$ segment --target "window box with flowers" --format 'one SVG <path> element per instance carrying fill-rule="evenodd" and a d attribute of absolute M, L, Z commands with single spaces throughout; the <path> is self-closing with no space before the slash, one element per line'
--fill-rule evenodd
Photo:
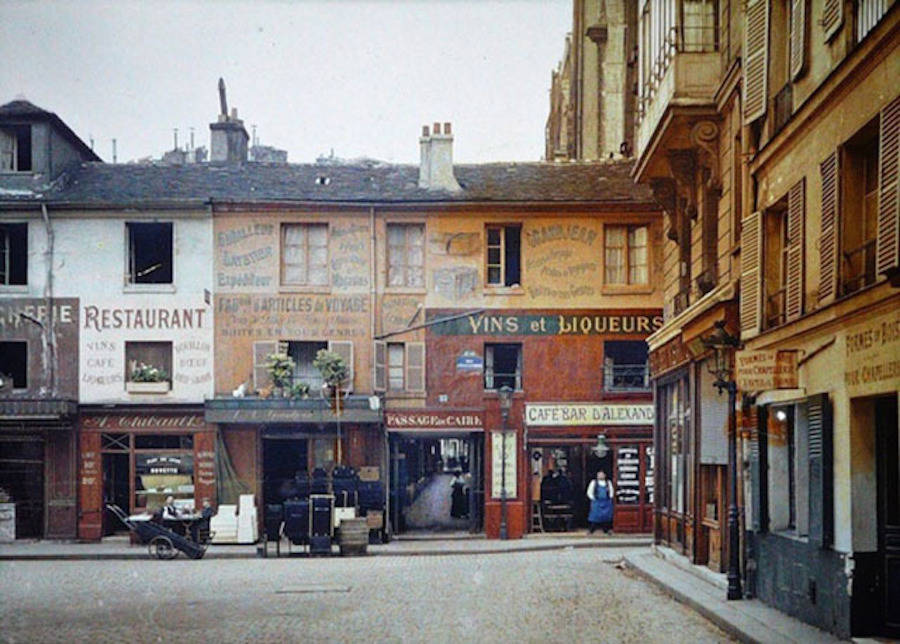
<path fill-rule="evenodd" d="M 144 363 L 140 363 L 131 370 L 130 378 L 126 383 L 126 391 L 129 393 L 141 393 L 160 394 L 169 392 L 170 388 L 169 376 L 165 370 Z"/>

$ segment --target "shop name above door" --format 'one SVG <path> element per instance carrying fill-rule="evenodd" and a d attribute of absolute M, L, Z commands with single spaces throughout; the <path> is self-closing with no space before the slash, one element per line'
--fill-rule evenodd
<path fill-rule="evenodd" d="M 475 314 L 432 325 L 431 330 L 438 335 L 569 335 L 650 334 L 662 326 L 662 317 L 654 315 L 632 314 L 551 314 L 543 315 Z M 441 316 L 430 316 L 434 320 Z"/>
<path fill-rule="evenodd" d="M 592 403 L 526 403 L 525 408 L 525 421 L 527 426 L 545 426 L 626 425 L 652 425 L 654 421 L 654 406 L 650 404 L 614 404 Z"/>
<path fill-rule="evenodd" d="M 142 428 L 165 429 L 200 428 L 205 428 L 204 416 L 191 414 L 183 415 L 137 415 L 101 414 L 84 416 L 82 426 L 86 429 L 137 429 Z"/>
<path fill-rule="evenodd" d="M 483 414 L 479 412 L 415 411 L 413 412 L 385 412 L 385 423 L 389 430 L 452 430 L 481 431 L 483 427 Z"/>

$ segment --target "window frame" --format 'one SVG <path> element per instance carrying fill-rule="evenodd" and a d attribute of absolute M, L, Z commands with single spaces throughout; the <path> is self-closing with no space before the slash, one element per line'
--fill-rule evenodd
<path fill-rule="evenodd" d="M 174 347 L 175 343 L 171 340 L 126 340 L 123 342 L 124 372 L 124 382 L 123 386 L 127 389 L 127 385 L 136 381 L 131 380 L 131 374 L 132 370 L 129 365 L 129 347 L 136 348 L 136 345 L 168 345 L 168 364 L 157 365 L 148 363 L 144 363 L 158 368 L 161 367 L 166 371 L 168 377 L 164 382 L 169 382 L 170 392 L 175 383 L 174 372 Z M 131 358 L 137 361 L 140 358 Z"/>
<path fill-rule="evenodd" d="M 522 292 L 523 273 L 522 250 L 522 237 L 523 227 L 521 223 L 515 222 L 511 223 L 491 223 L 485 225 L 484 284 L 484 288 L 492 292 L 503 290 L 514 292 Z M 507 265 L 507 237 L 509 229 L 517 229 L 519 238 L 518 261 L 518 280 L 506 283 L 511 281 L 508 277 L 509 269 Z M 500 282 L 490 282 L 491 267 L 498 267 L 500 274 Z M 499 264 L 490 262 L 490 250 L 495 247 L 500 253 Z M 490 233 L 495 230 L 500 232 L 500 240 L 499 245 L 490 243 Z"/>
<path fill-rule="evenodd" d="M 603 237 L 602 258 L 603 262 L 602 281 L 604 292 L 648 292 L 653 290 L 651 278 L 652 264 L 651 224 L 647 222 L 607 224 L 603 225 Z M 613 282 L 608 280 L 608 269 L 607 260 L 609 248 L 608 241 L 610 236 L 609 231 L 615 229 L 625 229 L 624 246 L 616 247 L 622 250 L 623 263 L 620 269 L 625 277 L 623 282 Z M 646 280 L 642 282 L 631 282 L 631 276 L 632 269 L 640 266 L 633 261 L 632 252 L 644 248 L 646 260 L 645 264 Z M 632 244 L 632 237 L 640 228 L 645 230 L 645 243 L 643 247 Z"/>
<path fill-rule="evenodd" d="M 27 292 L 29 264 L 28 260 L 29 230 L 28 222 L 13 221 L 0 222 L 0 261 L 4 262 L 1 271 L 3 280 L 0 284 L 0 291 L 9 292 Z M 10 284 L 10 260 L 16 247 L 10 233 L 12 228 L 24 227 L 24 274 L 24 281 Z"/>
<path fill-rule="evenodd" d="M 385 289 L 392 292 L 410 292 L 421 293 L 426 291 L 426 238 L 427 228 L 425 222 L 417 221 L 413 222 L 389 221 L 385 223 Z M 404 228 L 404 261 L 402 267 L 404 275 L 403 284 L 391 285 L 391 272 L 393 256 L 390 232 L 392 228 Z M 410 229 L 414 227 L 421 229 L 421 251 L 422 259 L 421 266 L 417 267 L 411 266 L 409 262 L 410 247 Z M 409 274 L 412 267 L 421 269 L 422 280 L 420 285 L 410 284 Z"/>
<path fill-rule="evenodd" d="M 523 364 L 524 360 L 523 355 L 523 344 L 519 342 L 486 342 L 483 347 L 484 353 L 484 373 L 483 382 L 484 390 L 490 392 L 497 392 L 506 382 L 498 384 L 496 380 L 498 376 L 493 366 L 495 361 L 494 351 L 498 347 L 510 348 L 515 347 L 517 351 L 516 361 L 517 359 L 516 372 L 512 374 L 504 373 L 499 375 L 504 378 L 513 377 L 513 390 L 517 392 L 522 391 Z"/>
<path fill-rule="evenodd" d="M 6 374 L 12 376 L 13 384 L 11 391 L 16 392 L 23 392 L 29 389 L 29 342 L 25 340 L 15 339 L 4 339 L 0 341 L 0 345 L 24 345 L 24 361 L 23 368 L 24 386 L 16 386 L 16 380 L 15 373 Z M 8 355 L 8 349 L 4 348 L 4 355 Z"/>
<path fill-rule="evenodd" d="M 406 348 L 405 343 L 401 342 L 388 342 L 386 345 L 386 360 L 385 364 L 386 374 L 386 391 L 390 393 L 405 392 L 407 390 L 406 367 L 407 369 Z M 400 386 L 395 388 L 392 384 L 393 372 L 399 369 Z M 401 364 L 397 365 L 392 363 L 393 352 L 399 354 Z"/>
<path fill-rule="evenodd" d="M 124 292 L 175 292 L 176 278 L 176 227 L 174 221 L 146 221 L 137 220 L 124 222 L 125 250 Z M 167 282 L 135 282 L 133 273 L 134 267 L 133 261 L 132 241 L 133 237 L 132 230 L 133 225 L 164 225 L 169 227 L 170 235 L 170 251 L 171 279 Z"/>
<path fill-rule="evenodd" d="M 279 228 L 279 255 L 278 259 L 279 289 L 283 291 L 304 292 L 330 292 L 332 287 L 331 260 L 330 256 L 331 246 L 331 231 L 329 222 L 304 220 L 306 221 L 282 221 Z M 297 282 L 287 282 L 285 278 L 285 246 L 287 230 L 292 227 L 302 227 L 306 229 L 304 247 L 307 281 L 303 283 Z M 309 251 L 310 247 L 308 230 L 315 226 L 325 227 L 325 258 L 324 262 L 325 278 L 325 284 L 310 284 L 309 279 L 310 270 Z"/>

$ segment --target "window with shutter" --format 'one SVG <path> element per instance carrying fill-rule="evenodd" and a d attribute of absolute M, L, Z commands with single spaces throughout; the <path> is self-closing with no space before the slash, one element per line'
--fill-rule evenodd
<path fill-rule="evenodd" d="M 425 391 L 425 344 L 421 342 L 406 343 L 406 387 L 408 391 L 420 392 Z"/>
<path fill-rule="evenodd" d="M 762 234 L 763 218 L 761 212 L 755 212 L 744 219 L 742 226 L 741 272 L 740 285 L 741 292 L 739 308 L 741 332 L 742 338 L 753 337 L 759 333 L 761 321 L 761 277 Z"/>
<path fill-rule="evenodd" d="M 803 295 L 804 277 L 803 264 L 804 242 L 805 200 L 805 180 L 801 180 L 791 188 L 788 194 L 787 229 L 788 245 L 786 264 L 786 297 L 785 314 L 787 322 L 797 318 L 803 313 Z"/>
<path fill-rule="evenodd" d="M 381 341 L 374 341 L 374 360 L 373 389 L 376 391 L 385 391 L 387 387 L 387 374 L 386 369 L 387 355 L 387 347 L 385 342 Z"/>
<path fill-rule="evenodd" d="M 900 167 L 900 97 L 896 97 L 887 107 L 882 110 L 880 123 L 878 180 L 878 201 L 876 259 L 876 274 L 887 273 L 897 268 L 900 263 L 900 189 L 899 183 Z"/>
<path fill-rule="evenodd" d="M 791 79 L 795 80 L 803 73 L 806 62 L 806 44 L 807 22 L 806 17 L 807 13 L 806 6 L 807 0 L 791 0 L 790 31 L 790 67 Z"/>
<path fill-rule="evenodd" d="M 328 346 L 329 350 L 341 356 L 348 368 L 348 376 L 347 380 L 343 385 L 343 391 L 353 391 L 354 375 L 353 352 L 353 342 L 349 341 L 329 341 Z"/>
<path fill-rule="evenodd" d="M 833 299 L 836 293 L 837 273 L 837 232 L 839 201 L 838 168 L 838 154 L 836 150 L 824 161 L 820 165 L 820 172 L 822 184 L 822 194 L 821 227 L 819 245 L 820 263 L 820 279 L 818 297 L 820 302 Z"/>
<path fill-rule="evenodd" d="M 744 123 L 749 124 L 764 115 L 766 110 L 767 90 L 769 11 L 769 0 L 749 0 L 745 15 L 745 38 L 744 47 L 745 57 L 743 85 L 744 93 Z"/>
<path fill-rule="evenodd" d="M 833 479 L 832 426 L 831 408 L 828 394 L 819 394 L 810 397 L 807 401 L 809 488 L 809 539 L 812 544 L 825 548 L 832 543 L 833 533 Z"/>
<path fill-rule="evenodd" d="M 843 23 L 843 6 L 844 0 L 825 0 L 822 12 L 822 19 L 821 23 L 824 29 L 826 41 L 831 39 L 837 32 Z"/>
<path fill-rule="evenodd" d="M 273 383 L 266 367 L 267 357 L 272 354 L 277 352 L 278 348 L 278 342 L 266 341 L 264 342 L 253 342 L 253 385 L 255 390 L 258 391 L 263 388 L 270 387 Z"/>

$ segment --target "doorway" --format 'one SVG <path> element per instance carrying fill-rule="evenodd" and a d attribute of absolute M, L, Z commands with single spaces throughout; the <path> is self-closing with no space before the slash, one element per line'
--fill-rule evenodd
<path fill-rule="evenodd" d="M 882 634 L 893 637 L 900 637 L 900 464 L 900 443 L 898 435 L 898 399 L 896 395 L 880 397 L 875 400 L 876 449 L 877 459 L 878 546 L 881 583 L 881 596 Z"/>
<path fill-rule="evenodd" d="M 0 486 L 9 493 L 16 510 L 16 538 L 43 538 L 44 518 L 44 441 L 40 434 L 9 434 L 0 436 Z"/>
<path fill-rule="evenodd" d="M 263 499 L 265 504 L 280 504 L 286 499 L 298 495 L 297 482 L 306 482 L 308 475 L 309 439 L 285 438 L 263 438 Z"/>
<path fill-rule="evenodd" d="M 130 455 L 126 452 L 118 452 L 116 453 L 103 453 L 102 459 L 104 508 L 103 517 L 103 536 L 108 536 L 116 533 L 127 532 L 127 528 L 118 519 L 105 509 L 105 505 L 109 503 L 115 504 L 127 512 L 131 512 L 132 506 L 130 496 Z"/>

